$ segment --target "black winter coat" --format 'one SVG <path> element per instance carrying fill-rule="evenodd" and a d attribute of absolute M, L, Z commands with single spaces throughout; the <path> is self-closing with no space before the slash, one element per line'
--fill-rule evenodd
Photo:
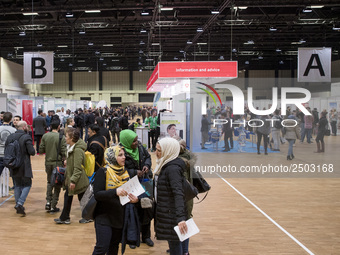
<path fill-rule="evenodd" d="M 33 178 L 32 168 L 31 164 L 30 155 L 34 156 L 35 154 L 35 150 L 33 146 L 32 139 L 32 137 L 30 136 L 22 130 L 17 130 L 17 131 L 9 136 L 8 137 L 6 141 L 5 146 L 6 146 L 13 141 L 19 139 L 19 143 L 24 160 L 22 165 L 17 169 L 15 169 L 11 170 L 11 176 L 14 177 L 24 177 Z"/>
<path fill-rule="evenodd" d="M 177 241 L 179 240 L 174 228 L 178 223 L 187 219 L 187 215 L 184 195 L 183 188 L 183 182 L 184 178 L 183 173 L 185 168 L 185 164 L 183 160 L 179 158 L 176 158 L 163 166 L 161 171 L 158 177 L 157 184 L 157 198 L 155 224 L 155 228 L 156 236 L 158 240 L 170 240 Z"/>
<path fill-rule="evenodd" d="M 139 158 L 139 162 L 138 162 L 131 157 L 128 153 L 125 153 L 125 158 L 126 156 L 125 163 L 125 167 L 132 179 L 136 174 L 137 176 L 137 170 L 142 170 L 144 166 L 147 166 L 149 169 L 148 175 L 152 178 L 151 165 L 151 157 L 147 150 L 146 150 L 140 142 L 138 142 Z"/>

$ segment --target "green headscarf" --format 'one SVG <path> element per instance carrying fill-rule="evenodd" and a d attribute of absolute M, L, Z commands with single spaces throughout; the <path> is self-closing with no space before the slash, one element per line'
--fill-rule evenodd
<path fill-rule="evenodd" d="M 134 140 L 137 136 L 137 134 L 131 130 L 130 129 L 126 129 L 120 132 L 120 142 L 124 147 L 126 152 L 135 160 L 139 163 L 139 153 L 138 146 L 136 149 L 132 149 L 131 146 Z"/>

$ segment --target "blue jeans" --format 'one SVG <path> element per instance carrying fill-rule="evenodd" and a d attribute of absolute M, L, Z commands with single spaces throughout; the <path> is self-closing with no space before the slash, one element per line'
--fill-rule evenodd
<path fill-rule="evenodd" d="M 170 250 L 170 255 L 181 255 L 183 254 L 182 243 L 183 242 L 177 241 L 168 241 L 169 246 Z"/>
<path fill-rule="evenodd" d="M 287 139 L 288 143 L 289 141 L 288 156 L 294 155 L 293 154 L 293 145 L 296 139 Z"/>
<path fill-rule="evenodd" d="M 32 181 L 31 178 L 25 177 L 14 177 L 13 179 L 15 188 L 14 189 L 15 200 L 17 204 L 19 204 L 23 206 L 25 202 L 30 190 L 32 185 Z"/>

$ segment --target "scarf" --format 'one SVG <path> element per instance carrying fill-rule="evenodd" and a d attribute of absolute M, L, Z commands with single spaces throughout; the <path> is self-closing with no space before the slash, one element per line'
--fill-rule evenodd
<path fill-rule="evenodd" d="M 129 180 L 129 175 L 127 171 L 124 167 L 125 166 L 120 166 L 117 161 L 117 157 L 121 149 L 125 148 L 123 147 L 118 145 L 107 148 L 105 151 L 106 169 L 106 190 L 118 188 Z"/>
<path fill-rule="evenodd" d="M 153 172 L 155 175 L 159 175 L 161 171 L 163 166 L 169 162 L 177 158 L 179 154 L 180 150 L 180 145 L 178 141 L 172 138 L 164 138 L 158 141 L 162 151 L 161 154 L 161 158 L 156 160 L 157 165 L 156 166 Z"/>
<path fill-rule="evenodd" d="M 126 152 L 139 164 L 139 153 L 138 146 L 136 149 L 132 149 L 131 146 L 134 140 L 137 136 L 137 134 L 131 130 L 127 129 L 120 132 L 120 142 L 124 147 Z"/>
<path fill-rule="evenodd" d="M 75 144 L 71 145 L 73 146 L 67 145 L 67 158 L 68 158 L 70 153 L 74 151 L 73 150 L 75 146 Z"/>

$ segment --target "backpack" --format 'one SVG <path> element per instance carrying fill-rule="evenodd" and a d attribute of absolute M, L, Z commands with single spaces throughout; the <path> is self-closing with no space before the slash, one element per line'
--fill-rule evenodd
<path fill-rule="evenodd" d="M 85 151 L 85 162 L 84 169 L 86 173 L 87 176 L 90 177 L 93 175 L 95 168 L 95 163 L 96 165 L 95 159 L 95 155 L 88 151 Z"/>
<path fill-rule="evenodd" d="M 90 177 L 93 175 L 95 168 L 96 163 L 99 167 L 101 167 L 105 166 L 106 162 L 105 160 L 105 156 L 103 156 L 103 161 L 102 165 L 99 165 L 98 162 L 95 161 L 95 155 L 88 151 L 86 151 L 85 154 L 85 162 L 84 169 L 86 173 L 87 176 Z M 99 142 L 95 141 L 91 142 L 90 146 L 93 143 L 99 144 L 102 147 L 104 151 L 104 155 L 105 155 L 105 151 L 107 147 L 107 140 L 104 136 L 105 142 L 105 147 Z"/>
<path fill-rule="evenodd" d="M 55 187 L 57 185 L 62 185 L 65 179 L 65 176 L 66 168 L 57 166 L 57 167 L 54 168 L 52 172 L 51 177 L 50 183 L 52 187 Z"/>
<path fill-rule="evenodd" d="M 16 140 L 14 140 L 5 146 L 3 162 L 4 166 L 8 168 L 9 169 L 14 169 L 18 168 L 22 165 L 24 160 L 24 156 L 21 150 L 19 142 L 20 138 L 25 134 L 23 134 Z"/>
<path fill-rule="evenodd" d="M 278 119 L 279 121 L 276 120 L 274 123 L 274 127 L 277 129 L 282 129 L 283 127 L 281 123 L 282 122 L 282 118 L 280 116 Z"/>

